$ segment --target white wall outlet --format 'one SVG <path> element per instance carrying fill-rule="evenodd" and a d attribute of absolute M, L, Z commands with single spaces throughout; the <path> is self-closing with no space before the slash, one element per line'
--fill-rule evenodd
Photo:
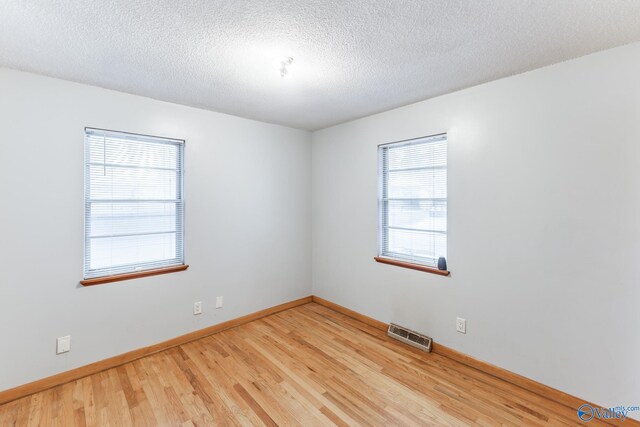
<path fill-rule="evenodd" d="M 57 338 L 56 345 L 56 354 L 60 354 L 65 353 L 70 351 L 70 336 L 63 336 L 65 337 L 61 337 Z"/>
<path fill-rule="evenodd" d="M 216 299 L 216 309 L 222 308 L 223 306 L 223 296 L 218 296 Z"/>
<path fill-rule="evenodd" d="M 456 319 L 456 330 L 461 333 L 466 334 L 466 319 L 465 319 L 458 317 Z"/>
<path fill-rule="evenodd" d="M 202 302 L 198 301 L 199 302 L 195 302 L 193 308 L 193 314 L 196 315 L 202 314 Z"/>

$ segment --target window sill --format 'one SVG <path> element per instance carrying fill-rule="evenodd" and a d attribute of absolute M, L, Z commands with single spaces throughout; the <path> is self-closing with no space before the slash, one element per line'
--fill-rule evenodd
<path fill-rule="evenodd" d="M 430 273 L 443 276 L 449 276 L 450 272 L 447 270 L 440 270 L 436 268 L 422 265 L 405 262 L 392 259 L 388 258 L 378 257 L 374 257 L 375 261 L 382 263 L 396 266 L 411 269 Z"/>
<path fill-rule="evenodd" d="M 158 275 L 182 271 L 186 270 L 190 266 L 186 265 L 175 266 L 163 268 L 130 273 L 108 276 L 93 278 L 79 281 L 82 286 L 90 286 L 126 280 Z"/>

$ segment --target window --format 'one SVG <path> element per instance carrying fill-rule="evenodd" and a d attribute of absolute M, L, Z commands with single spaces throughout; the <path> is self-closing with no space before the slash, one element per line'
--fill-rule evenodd
<path fill-rule="evenodd" d="M 447 257 L 447 141 L 446 134 L 442 134 L 379 146 L 379 258 L 375 259 L 383 263 L 393 259 L 401 264 L 416 264 L 422 266 L 437 267 L 439 257 Z"/>
<path fill-rule="evenodd" d="M 184 228 L 183 159 L 184 141 L 125 133 L 85 128 L 85 232 L 84 279 L 83 284 L 97 278 L 137 273 L 141 276 L 155 274 L 167 268 L 184 265 Z"/>

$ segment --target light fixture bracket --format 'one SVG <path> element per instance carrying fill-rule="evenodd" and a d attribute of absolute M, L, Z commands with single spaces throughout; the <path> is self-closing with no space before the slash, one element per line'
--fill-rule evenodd
<path fill-rule="evenodd" d="M 286 56 L 284 57 L 278 58 L 275 62 L 277 68 L 279 72 L 281 77 L 283 78 L 287 76 L 289 71 L 288 68 L 292 63 L 294 58 Z"/>

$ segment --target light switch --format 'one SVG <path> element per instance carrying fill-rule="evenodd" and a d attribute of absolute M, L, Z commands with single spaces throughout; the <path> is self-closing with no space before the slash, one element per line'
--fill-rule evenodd
<path fill-rule="evenodd" d="M 65 337 L 61 337 L 57 338 L 56 349 L 56 354 L 60 354 L 65 353 L 70 351 L 70 336 L 63 336 Z"/>

